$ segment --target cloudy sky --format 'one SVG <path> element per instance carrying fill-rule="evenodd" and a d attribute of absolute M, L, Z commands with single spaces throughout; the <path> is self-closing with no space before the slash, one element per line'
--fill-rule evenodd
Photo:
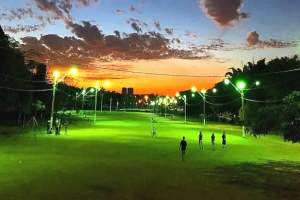
<path fill-rule="evenodd" d="M 268 60 L 276 57 L 289 56 L 299 54 L 300 26 L 299 0 L 153 0 L 9 0 L 0 0 L 0 24 L 6 33 L 13 37 L 22 44 L 25 49 L 35 49 L 40 55 L 35 59 L 47 64 L 50 70 L 59 70 L 62 74 L 66 73 L 70 67 L 77 66 L 79 72 L 75 78 L 79 87 L 92 87 L 95 83 L 104 84 L 105 80 L 110 80 L 111 84 L 109 90 L 121 91 L 121 87 L 133 87 L 136 93 L 152 93 L 173 95 L 180 90 L 185 90 L 195 85 L 198 89 L 209 89 L 217 82 L 221 80 L 230 67 L 240 67 L 249 61 L 265 58 Z"/>

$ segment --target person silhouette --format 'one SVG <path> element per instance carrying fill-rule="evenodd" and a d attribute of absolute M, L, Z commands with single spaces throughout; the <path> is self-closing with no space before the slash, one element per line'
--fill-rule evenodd
<path fill-rule="evenodd" d="M 226 135 L 225 131 L 223 131 L 222 138 L 222 144 L 223 146 L 222 151 L 226 150 Z"/>
<path fill-rule="evenodd" d="M 200 149 L 204 150 L 202 149 L 204 149 L 202 141 L 203 137 L 202 131 L 200 131 L 199 134 L 198 138 L 199 136 L 199 145 Z"/>
<path fill-rule="evenodd" d="M 212 133 L 211 138 L 212 146 L 212 150 L 215 150 L 215 137 L 214 133 Z"/>
<path fill-rule="evenodd" d="M 179 150 L 181 150 L 182 154 L 182 159 L 184 162 L 185 158 L 185 153 L 187 145 L 187 143 L 184 136 L 183 137 L 180 143 Z"/>

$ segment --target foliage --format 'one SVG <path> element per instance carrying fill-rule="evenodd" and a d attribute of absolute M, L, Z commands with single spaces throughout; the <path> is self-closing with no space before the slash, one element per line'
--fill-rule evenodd
<path fill-rule="evenodd" d="M 256 117 L 251 121 L 251 125 L 253 132 L 259 135 L 260 134 L 267 134 L 271 132 L 275 132 L 279 130 L 280 130 L 282 118 L 282 112 L 283 106 L 281 105 L 273 105 L 271 106 L 266 106 L 260 109 L 259 110 Z"/>
<path fill-rule="evenodd" d="M 281 104 L 266 106 L 260 109 L 259 110 L 257 115 L 251 123 L 251 127 L 256 134 L 267 134 L 271 132 L 278 132 L 282 133 L 285 141 L 300 142 L 300 102 L 296 100 L 300 95 L 300 91 L 295 91 L 285 97 L 283 101 L 287 104 Z"/>
<path fill-rule="evenodd" d="M 23 54 L 18 48 L 18 43 L 4 33 L 1 27 L 0 28 L 0 77 L 1 75 L 0 84 L 1 88 L 0 89 L 0 100 L 1 98 L 0 107 L 0 112 L 4 112 L 7 113 L 12 112 L 16 112 L 24 107 L 29 104 L 31 98 L 31 94 L 28 90 L 32 88 L 30 83 L 28 80 L 30 76 L 30 72 L 26 67 Z"/>
<path fill-rule="evenodd" d="M 286 107 L 284 111 L 284 120 L 282 124 L 282 129 L 285 142 L 286 141 L 292 141 L 293 143 L 300 142 L 300 104 L 293 104 L 286 106 Z"/>
<path fill-rule="evenodd" d="M 297 101 L 297 97 L 298 99 L 300 95 L 300 91 L 293 91 L 292 93 L 284 98 L 284 100 L 287 104 L 286 106 L 285 104 L 284 115 L 284 119 L 282 125 L 282 129 L 285 141 L 292 141 L 293 143 L 298 142 L 300 142 L 300 101 Z"/>

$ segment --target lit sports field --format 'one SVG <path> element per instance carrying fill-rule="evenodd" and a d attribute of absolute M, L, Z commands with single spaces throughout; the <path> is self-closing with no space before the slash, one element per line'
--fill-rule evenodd
<path fill-rule="evenodd" d="M 274 136 L 261 137 L 256 139 L 249 136 L 243 139 L 239 127 L 230 126 L 225 124 L 211 124 L 209 121 L 204 129 L 200 123 L 184 123 L 182 119 L 178 120 L 166 119 L 162 117 L 156 117 L 157 138 L 150 137 L 150 119 L 154 114 L 146 113 L 113 112 L 100 114 L 95 125 L 92 121 L 82 120 L 71 120 L 67 135 L 45 135 L 38 134 L 35 140 L 32 133 L 9 137 L 0 136 L 0 200 L 122 200 L 156 200 L 165 199 L 169 200 L 220 199 L 240 200 L 267 199 L 299 199 L 300 177 L 300 144 L 283 143 L 281 138 Z M 181 155 L 178 148 L 182 136 L 186 137 L 188 144 L 185 162 L 181 161 Z M 227 151 L 222 153 L 221 140 L 221 134 L 224 129 L 227 133 Z M 200 150 L 198 144 L 198 133 L 201 129 L 204 134 L 204 150 Z M 216 133 L 216 151 L 211 151 L 210 140 L 211 131 Z M 45 132 L 45 127 L 40 128 Z"/>

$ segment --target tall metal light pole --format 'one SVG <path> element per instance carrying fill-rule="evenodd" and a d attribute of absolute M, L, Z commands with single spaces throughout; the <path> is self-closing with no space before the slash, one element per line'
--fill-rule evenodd
<path fill-rule="evenodd" d="M 82 111 L 84 115 L 84 98 L 86 90 L 84 89 L 81 94 L 82 94 Z"/>
<path fill-rule="evenodd" d="M 58 79 L 60 75 L 61 74 L 57 71 L 54 71 L 53 74 L 54 78 L 53 89 L 53 93 L 51 107 L 50 121 L 50 125 L 49 130 L 52 131 L 53 127 L 53 119 L 54 109 L 55 97 L 57 84 L 63 80 L 69 73 L 69 72 L 61 78 L 58 81 Z M 74 69 L 71 69 L 70 71 L 72 75 L 76 74 L 76 69 L 72 68 Z"/>
<path fill-rule="evenodd" d="M 94 122 L 96 122 L 97 107 L 98 93 L 98 89 L 99 91 L 104 88 L 102 87 L 104 86 L 100 86 L 100 88 L 98 83 L 96 83 L 95 86 L 95 91 L 96 89 L 95 94 L 95 107 L 94 118 Z M 102 98 L 103 94 L 101 94 L 101 114 L 102 112 Z M 109 80 L 108 82 L 107 80 L 105 83 L 106 86 L 109 86 L 110 84 Z"/>
<path fill-rule="evenodd" d="M 110 111 L 111 113 L 112 105 L 112 96 L 110 99 Z"/>
<path fill-rule="evenodd" d="M 204 114 L 203 121 L 203 126 L 207 125 L 206 124 L 206 111 L 205 107 L 206 103 L 206 92 L 208 92 L 204 89 L 201 90 L 201 94 L 196 88 L 197 87 L 192 87 L 192 92 L 197 92 L 203 99 L 203 116 Z M 216 91 L 215 87 L 213 90 L 214 94 Z"/>
<path fill-rule="evenodd" d="M 186 95 L 182 95 L 184 96 L 180 95 L 179 91 L 178 93 L 177 91 L 176 96 L 179 97 L 184 100 L 185 108 L 185 123 L 187 120 L 186 111 L 187 99 Z"/>
<path fill-rule="evenodd" d="M 94 117 L 94 124 L 96 122 L 96 118 L 97 108 L 97 94 L 99 85 L 97 84 L 95 84 L 95 104 Z"/>
<path fill-rule="evenodd" d="M 245 82 L 241 81 L 237 83 L 237 87 L 227 78 L 224 80 L 225 84 L 229 84 L 229 83 L 240 93 L 241 97 L 242 104 L 241 111 L 242 112 L 241 115 L 241 119 L 243 123 L 242 126 L 242 134 L 243 138 L 245 137 L 245 133 L 244 118 L 244 94 L 245 94 L 244 90 L 246 86 Z M 255 84 L 257 87 L 260 83 L 261 82 L 257 81 L 251 85 L 248 90 Z"/>
<path fill-rule="evenodd" d="M 101 110 L 100 110 L 102 114 L 102 110 L 103 100 L 103 93 L 99 94 L 101 95 Z"/>
<path fill-rule="evenodd" d="M 77 97 L 78 93 L 76 91 L 75 102 L 75 112 L 77 112 Z"/>
<path fill-rule="evenodd" d="M 53 91 L 52 100 L 51 109 L 50 124 L 50 129 L 48 130 L 52 131 L 53 127 L 53 118 L 54 108 L 55 96 L 56 90 L 57 78 L 59 77 L 59 73 L 58 72 L 54 72 L 53 74 L 54 76 Z"/>

